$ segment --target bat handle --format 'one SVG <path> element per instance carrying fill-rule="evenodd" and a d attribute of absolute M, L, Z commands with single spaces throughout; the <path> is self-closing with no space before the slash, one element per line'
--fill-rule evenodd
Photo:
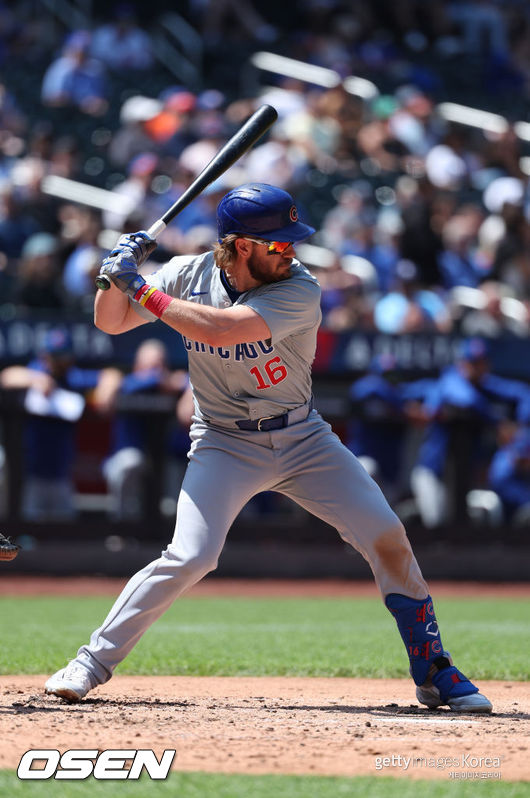
<path fill-rule="evenodd" d="M 153 224 L 147 231 L 148 235 L 153 239 L 157 239 L 166 227 L 167 226 L 163 219 L 160 219 L 153 223 Z"/>
<path fill-rule="evenodd" d="M 163 231 L 166 227 L 166 223 L 162 219 L 158 219 L 147 231 L 148 235 L 153 239 L 156 239 Z M 111 279 L 105 274 L 100 274 L 95 279 L 96 288 L 103 291 L 110 289 L 111 285 Z"/>

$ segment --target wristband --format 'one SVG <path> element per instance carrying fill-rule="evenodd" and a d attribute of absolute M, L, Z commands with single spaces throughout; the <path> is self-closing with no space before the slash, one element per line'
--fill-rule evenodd
<path fill-rule="evenodd" d="M 145 282 L 132 298 L 159 318 L 161 317 L 171 302 L 173 298 Z"/>

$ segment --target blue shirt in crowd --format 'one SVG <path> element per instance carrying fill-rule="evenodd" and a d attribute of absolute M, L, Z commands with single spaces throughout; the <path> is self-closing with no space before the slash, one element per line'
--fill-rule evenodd
<path fill-rule="evenodd" d="M 523 383 L 490 374 L 485 375 L 476 385 L 466 378 L 458 367 L 452 366 L 445 371 L 429 390 L 424 406 L 431 421 L 426 430 L 425 437 L 419 452 L 418 463 L 428 468 L 441 478 L 446 461 L 450 442 L 451 426 L 443 416 L 443 411 L 468 411 L 470 420 L 480 425 L 497 424 L 502 418 L 516 415 L 518 406 L 529 401 L 530 388 Z M 476 437 L 473 443 L 475 460 L 483 456 L 480 437 Z"/>
<path fill-rule="evenodd" d="M 498 495 L 503 503 L 505 511 L 508 517 L 516 510 L 525 505 L 530 505 L 530 468 L 521 468 L 521 457 L 530 462 L 530 429 L 522 429 L 510 444 L 498 450 L 491 462 L 488 477 L 489 485 Z"/>
<path fill-rule="evenodd" d="M 76 451 L 76 424 L 60 418 L 48 416 L 27 415 L 24 433 L 24 449 L 26 470 L 31 476 L 48 479 L 62 479 L 70 477 Z M 83 392 L 94 388 L 97 384 L 100 372 L 92 369 L 83 369 L 73 366 L 57 381 L 58 387 L 77 392 Z M 37 359 L 29 364 L 28 368 L 46 373 L 50 373 L 44 361 Z"/>

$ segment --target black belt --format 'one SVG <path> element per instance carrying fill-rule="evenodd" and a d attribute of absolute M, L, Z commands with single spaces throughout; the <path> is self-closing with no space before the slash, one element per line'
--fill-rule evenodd
<path fill-rule="evenodd" d="M 278 416 L 264 417 L 254 420 L 239 420 L 235 422 L 239 429 L 249 431 L 270 431 L 283 428 L 295 423 L 305 420 L 313 408 L 313 397 L 310 402 L 295 409 Z"/>

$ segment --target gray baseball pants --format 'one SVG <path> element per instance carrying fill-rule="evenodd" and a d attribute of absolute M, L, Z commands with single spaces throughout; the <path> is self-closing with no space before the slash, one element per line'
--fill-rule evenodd
<path fill-rule="evenodd" d="M 124 659 L 152 623 L 187 589 L 216 567 L 230 526 L 247 501 L 258 492 L 272 490 L 280 492 L 337 529 L 342 538 L 358 550 L 369 563 L 383 598 L 390 593 L 398 593 L 417 599 L 426 598 L 428 591 L 402 525 L 376 484 L 316 411 L 312 411 L 306 420 L 283 429 L 269 432 L 246 432 L 218 429 L 202 423 L 192 425 L 189 463 L 179 497 L 174 538 L 161 556 L 134 575 L 123 589 L 102 625 L 92 634 L 89 644 L 80 648 L 76 658 L 90 670 L 98 684 L 107 681 L 118 663 Z"/>

